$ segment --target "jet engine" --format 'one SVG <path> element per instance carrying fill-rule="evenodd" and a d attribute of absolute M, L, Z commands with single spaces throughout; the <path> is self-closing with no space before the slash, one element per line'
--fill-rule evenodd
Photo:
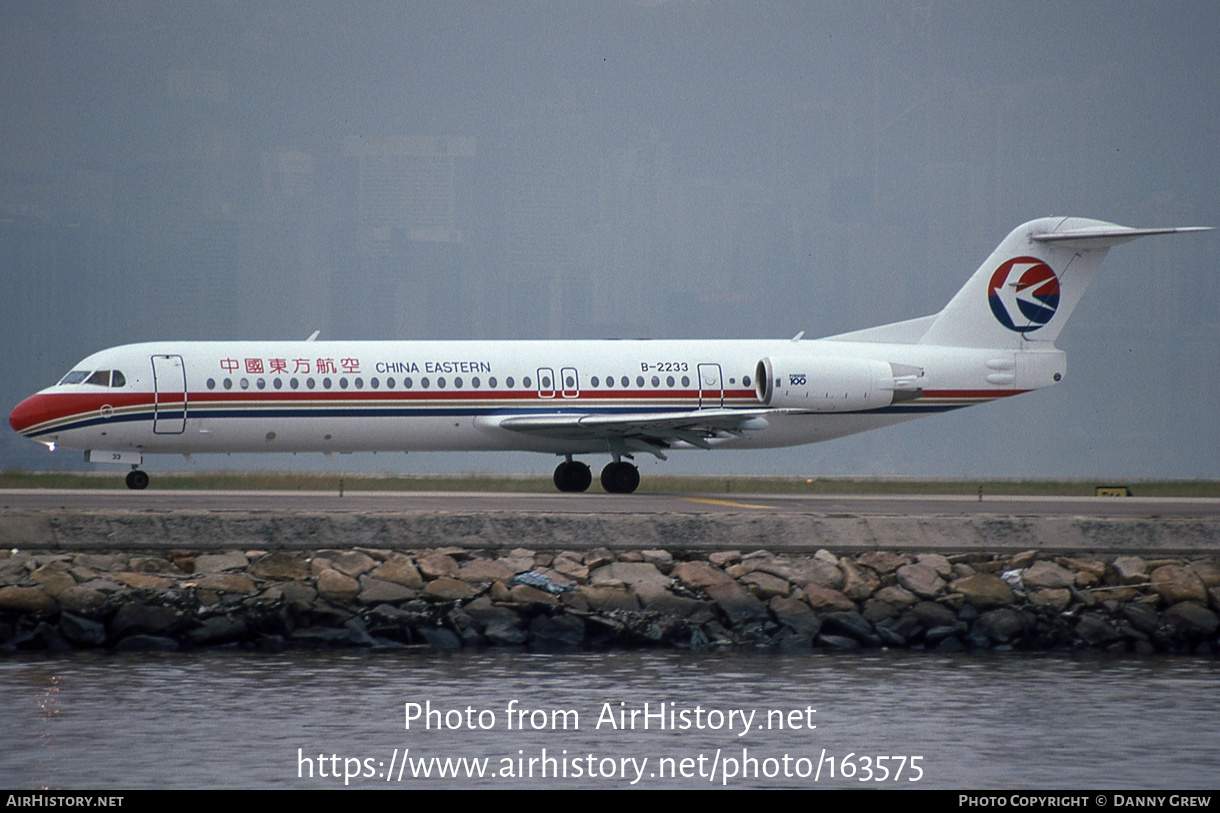
<path fill-rule="evenodd" d="M 778 408 L 793 408 L 817 412 L 837 412 L 867 410 L 882 408 L 897 402 L 917 399 L 922 393 L 916 382 L 924 374 L 921 368 L 868 359 L 812 357 L 765 357 L 756 366 L 756 391 L 758 399 L 765 405 Z"/>

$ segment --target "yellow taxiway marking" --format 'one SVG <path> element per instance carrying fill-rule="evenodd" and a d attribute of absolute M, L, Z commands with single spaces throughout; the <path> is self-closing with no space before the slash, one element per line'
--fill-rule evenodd
<path fill-rule="evenodd" d="M 774 506 L 750 504 L 707 498 L 702 498 L 686 497 L 685 500 L 693 502 L 716 505 L 756 509 L 772 509 Z"/>

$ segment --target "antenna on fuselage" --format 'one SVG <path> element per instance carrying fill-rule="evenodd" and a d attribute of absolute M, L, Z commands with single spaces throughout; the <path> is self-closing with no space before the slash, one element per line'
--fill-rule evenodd
<path fill-rule="evenodd" d="M 313 342 L 320 334 L 320 329 L 310 334 L 308 338 L 304 341 L 309 342 Z"/>

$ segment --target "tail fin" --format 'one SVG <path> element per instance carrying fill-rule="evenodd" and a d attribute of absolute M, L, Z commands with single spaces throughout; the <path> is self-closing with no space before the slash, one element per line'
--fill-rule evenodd
<path fill-rule="evenodd" d="M 920 344 L 1014 349 L 1031 348 L 1029 342 L 1052 345 L 1111 247 L 1140 236 L 1208 230 L 1204 227 L 1135 229 L 1095 220 L 1059 217 L 1038 219 L 1024 224 L 1011 232 L 940 313 L 935 316 L 931 325 L 919 340 Z"/>

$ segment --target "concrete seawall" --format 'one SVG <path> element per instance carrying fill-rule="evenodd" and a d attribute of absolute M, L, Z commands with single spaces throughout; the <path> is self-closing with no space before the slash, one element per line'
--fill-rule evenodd
<path fill-rule="evenodd" d="M 1105 518 L 1056 516 L 960 515 L 929 516 L 780 514 L 607 514 L 514 512 L 304 513 L 177 511 L 11 511 L 0 512 L 0 547 L 65 551 L 106 549 L 143 550 L 254 548 L 269 550 L 302 550 L 364 546 L 396 550 L 446 546 L 497 550 L 525 545 L 536 548 L 609 549 L 688 548 L 704 550 L 757 549 L 798 553 L 826 549 L 842 553 L 876 550 L 939 552 L 995 552 L 1033 549 L 1049 553 L 1093 553 L 1153 555 L 1185 555 L 1220 551 L 1220 520 L 1209 518 Z"/>

